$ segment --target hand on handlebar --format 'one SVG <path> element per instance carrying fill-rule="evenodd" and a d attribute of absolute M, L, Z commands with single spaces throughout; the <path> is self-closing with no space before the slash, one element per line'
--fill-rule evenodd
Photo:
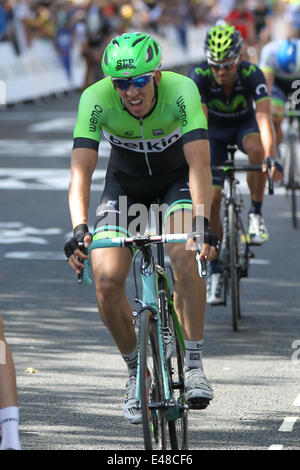
<path fill-rule="evenodd" d="M 80 224 L 74 229 L 73 236 L 70 240 L 66 242 L 64 246 L 64 250 L 68 263 L 77 274 L 81 276 L 81 272 L 84 268 L 84 260 L 88 260 L 88 248 L 92 241 L 92 234 L 88 230 L 88 226 L 85 224 Z"/>
<path fill-rule="evenodd" d="M 215 234 L 211 232 L 209 225 L 208 219 L 204 217 L 200 216 L 193 217 L 192 232 L 189 234 L 188 245 L 191 250 L 199 250 L 199 260 L 204 260 L 210 261 L 216 257 L 218 253 L 220 245 L 220 242 Z"/>
<path fill-rule="evenodd" d="M 281 180 L 283 176 L 283 169 L 281 165 L 274 157 L 270 156 L 266 158 L 265 158 L 262 163 L 262 170 L 265 174 L 269 169 L 270 178 L 275 182 L 277 182 Z"/>

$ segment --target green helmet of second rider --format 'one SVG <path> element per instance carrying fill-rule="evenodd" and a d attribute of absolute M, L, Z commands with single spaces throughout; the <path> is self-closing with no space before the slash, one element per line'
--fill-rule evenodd
<path fill-rule="evenodd" d="M 139 32 L 132 33 L 125 33 L 112 39 L 106 48 L 103 55 L 102 62 L 102 68 L 104 73 L 110 77 L 119 78 L 129 78 L 148 73 L 160 69 L 161 65 L 161 48 L 158 42 L 148 34 Z"/>
<path fill-rule="evenodd" d="M 238 59 L 240 55 L 242 50 L 243 40 L 240 32 L 236 30 L 234 26 L 229 25 L 225 23 L 226 24 L 220 24 L 211 28 L 207 33 L 205 40 L 205 45 L 204 47 L 207 59 L 209 63 L 214 62 L 221 62 L 230 59 L 234 60 Z"/>

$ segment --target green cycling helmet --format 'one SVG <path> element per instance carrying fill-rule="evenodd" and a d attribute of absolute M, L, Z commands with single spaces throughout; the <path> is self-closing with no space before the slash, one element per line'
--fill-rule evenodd
<path fill-rule="evenodd" d="M 211 60 L 216 61 L 220 61 L 232 58 L 236 58 L 241 52 L 243 41 L 242 37 L 240 32 L 236 30 L 233 26 L 226 24 L 221 24 L 210 29 L 207 33 L 205 41 L 205 50 L 208 61 Z"/>
<path fill-rule="evenodd" d="M 104 73 L 111 77 L 117 78 L 132 77 L 151 72 L 160 68 L 161 62 L 161 47 L 157 41 L 147 34 L 139 32 L 132 33 L 125 33 L 112 39 L 106 48 L 103 55 L 102 62 L 102 68 Z"/>

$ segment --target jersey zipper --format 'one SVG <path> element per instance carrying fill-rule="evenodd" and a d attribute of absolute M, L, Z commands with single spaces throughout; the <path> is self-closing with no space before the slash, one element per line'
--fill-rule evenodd
<path fill-rule="evenodd" d="M 145 142 L 144 135 L 143 124 L 143 120 L 141 117 L 139 120 L 140 124 L 141 136 L 142 136 L 144 152 L 146 162 L 148 170 L 150 176 L 152 176 L 152 172 L 151 167 L 149 161 L 147 150 L 146 151 L 144 140 Z"/>

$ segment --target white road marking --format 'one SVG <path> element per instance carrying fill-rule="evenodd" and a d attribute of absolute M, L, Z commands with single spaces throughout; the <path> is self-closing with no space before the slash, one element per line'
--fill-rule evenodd
<path fill-rule="evenodd" d="M 283 449 L 283 445 L 278 445 L 274 444 L 276 445 L 271 445 L 269 448 L 269 450 L 281 450 Z"/>
<path fill-rule="evenodd" d="M 48 244 L 48 240 L 44 236 L 59 235 L 63 232 L 61 229 L 56 227 L 44 229 L 37 228 L 29 226 L 25 226 L 21 223 L 17 222 L 9 223 L 5 223 L 0 222 L 0 244 L 9 244 L 28 243 L 33 244 L 44 245 Z"/>
<path fill-rule="evenodd" d="M 294 401 L 292 405 L 292 406 L 299 407 L 300 407 L 300 394 L 299 394 Z"/>
<path fill-rule="evenodd" d="M 23 190 L 62 190 L 66 191 L 68 188 L 70 180 L 70 169 L 50 169 L 6 168 L 2 168 L 0 171 L 0 189 Z M 103 189 L 103 181 L 107 170 L 95 170 L 93 177 L 93 183 L 90 189 L 98 191 Z"/>
<path fill-rule="evenodd" d="M 282 424 L 279 429 L 280 432 L 290 432 L 292 431 L 295 424 L 298 418 L 298 417 L 289 416 L 289 417 L 284 418 L 284 420 Z"/>
<path fill-rule="evenodd" d="M 71 131 L 73 130 L 76 123 L 76 118 L 77 117 L 74 116 L 70 117 L 64 117 L 52 119 L 45 121 L 36 123 L 29 126 L 28 127 L 29 132 L 66 132 Z"/>
<path fill-rule="evenodd" d="M 249 260 L 250 264 L 259 265 L 270 265 L 271 263 L 271 261 L 267 259 L 259 259 L 254 258 Z"/>
<path fill-rule="evenodd" d="M 15 251 L 13 252 L 8 252 L 4 254 L 4 258 L 14 259 L 27 260 L 25 259 L 40 260 L 51 260 L 55 261 L 62 260 L 66 260 L 66 257 L 63 252 L 40 251 Z"/>
<path fill-rule="evenodd" d="M 70 139 L 52 140 L 23 139 L 13 140 L 0 140 L 0 153 L 1 157 L 28 157 L 40 158 L 43 157 L 61 157 L 70 158 L 73 144 L 72 136 Z M 109 157 L 111 147 L 109 143 L 103 140 L 100 144 L 98 153 L 100 158 L 105 158 Z"/>
<path fill-rule="evenodd" d="M 56 116 L 56 118 L 60 118 L 65 117 L 70 119 L 71 117 L 75 122 L 77 115 L 77 111 L 40 111 L 37 109 L 34 111 L 30 111 L 14 110 L 7 112 L 0 113 L 0 120 L 11 121 L 15 121 L 19 120 L 30 121 L 53 120 Z"/>

